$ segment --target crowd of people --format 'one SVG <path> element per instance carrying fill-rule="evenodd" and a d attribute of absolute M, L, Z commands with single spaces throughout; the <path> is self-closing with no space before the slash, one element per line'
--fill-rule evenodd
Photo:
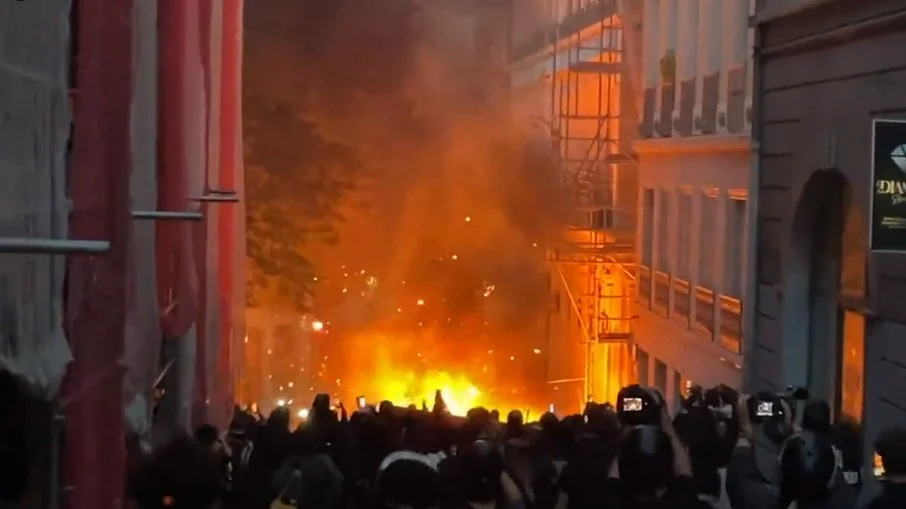
<path fill-rule="evenodd" d="M 906 429 L 892 427 L 880 434 L 874 446 L 884 469 L 877 484 L 863 477 L 862 437 L 858 425 L 844 419 L 832 424 L 829 406 L 798 391 L 741 395 L 724 385 L 706 390 L 692 388 L 672 417 L 662 396 L 653 389 L 632 385 L 621 390 L 614 405 L 589 402 L 581 414 L 562 416 L 546 413 L 530 424 L 514 409 L 502 420 L 495 410 L 476 408 L 463 417 L 450 415 L 439 393 L 432 408 L 397 407 L 387 400 L 374 407 L 362 404 L 351 414 L 324 394 L 316 397 L 303 422 L 290 429 L 294 417 L 289 407 L 279 406 L 266 417 L 237 407 L 229 430 L 223 433 L 210 426 L 200 426 L 192 437 L 177 440 L 135 462 L 130 474 L 129 495 L 140 508 L 333 509 L 691 509 L 797 509 L 906 508 Z"/>

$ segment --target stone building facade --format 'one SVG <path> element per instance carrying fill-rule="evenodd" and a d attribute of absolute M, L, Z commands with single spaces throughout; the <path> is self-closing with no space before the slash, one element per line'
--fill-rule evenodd
<path fill-rule="evenodd" d="M 906 382 L 906 258 L 893 240 L 904 237 L 902 196 L 877 195 L 875 177 L 886 171 L 893 184 L 906 180 L 892 165 L 892 147 L 906 142 L 906 130 L 895 121 L 906 120 L 906 97 L 902 92 L 906 79 L 906 1 L 867 2 L 842 0 L 759 0 L 753 25 L 756 29 L 754 136 L 758 147 L 757 176 L 749 198 L 757 203 L 756 235 L 750 251 L 752 285 L 747 299 L 755 303 L 748 316 L 755 339 L 745 346 L 747 385 L 753 389 L 781 389 L 788 385 L 808 386 L 814 396 L 828 398 L 837 415 L 848 415 L 865 423 L 867 446 L 881 428 L 906 422 L 906 395 L 900 389 Z M 866 447 L 866 466 L 872 457 Z"/>

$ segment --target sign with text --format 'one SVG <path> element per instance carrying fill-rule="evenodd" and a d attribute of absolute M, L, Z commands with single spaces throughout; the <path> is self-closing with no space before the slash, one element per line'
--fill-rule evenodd
<path fill-rule="evenodd" d="M 869 240 L 871 250 L 882 252 L 899 252 L 906 253 L 906 121 L 894 120 L 874 120 L 873 124 L 871 213 Z"/>

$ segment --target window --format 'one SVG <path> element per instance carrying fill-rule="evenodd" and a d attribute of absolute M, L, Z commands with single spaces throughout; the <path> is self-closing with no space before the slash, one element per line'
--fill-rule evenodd
<path fill-rule="evenodd" d="M 678 198 L 677 209 L 677 216 L 678 222 L 676 230 L 677 236 L 676 254 L 677 254 L 674 276 L 687 281 L 689 280 L 690 266 L 692 207 L 692 196 L 684 192 L 680 192 Z"/>
<path fill-rule="evenodd" d="M 643 228 L 641 260 L 642 264 L 648 267 L 652 267 L 653 251 L 653 245 L 654 227 L 653 223 L 655 210 L 655 197 L 653 189 L 644 189 L 643 193 L 642 216 L 642 222 Z"/>
<path fill-rule="evenodd" d="M 673 275 L 673 311 L 688 324 L 688 320 L 691 308 L 691 297 L 689 284 L 691 268 L 691 244 L 692 222 L 692 194 L 680 191 L 677 202 L 677 225 L 676 262 Z"/>
<path fill-rule="evenodd" d="M 670 237 L 671 199 L 671 192 L 666 190 L 659 191 L 660 198 L 659 209 L 658 208 L 657 238 L 658 242 L 657 247 L 657 264 L 656 269 L 663 272 L 670 273 L 670 250 L 669 241 Z"/>
<path fill-rule="evenodd" d="M 670 280 L 671 251 L 669 243 L 670 239 L 672 205 L 671 192 L 666 190 L 660 190 L 659 198 L 658 218 L 656 230 L 656 270 L 654 274 L 653 290 L 654 294 L 654 309 L 660 313 L 669 316 Z"/>
<path fill-rule="evenodd" d="M 655 359 L 654 380 L 654 387 L 667 399 L 667 367 L 665 363 L 658 359 Z"/>
<path fill-rule="evenodd" d="M 638 384 L 644 386 L 648 386 L 650 382 L 649 377 L 649 354 L 637 346 L 636 351 L 637 372 L 638 378 Z"/>
<path fill-rule="evenodd" d="M 843 312 L 843 331 L 841 372 L 840 409 L 842 414 L 861 422 L 863 417 L 864 401 L 865 347 L 865 319 L 862 314 L 849 310 Z"/>
<path fill-rule="evenodd" d="M 746 201 L 742 199 L 731 198 L 728 202 L 728 207 L 726 223 L 724 272 L 724 289 L 723 294 L 740 300 L 743 295 L 744 266 L 746 226 Z"/>
<path fill-rule="evenodd" d="M 653 258 L 654 221 L 655 207 L 655 195 L 653 189 L 644 189 L 642 196 L 642 233 L 640 258 L 641 262 L 638 271 L 638 285 L 640 300 L 650 307 L 651 299 L 651 270 Z"/>
<path fill-rule="evenodd" d="M 678 411 L 682 406 L 683 400 L 685 396 L 685 379 L 680 372 L 676 371 L 675 370 L 673 380 L 673 386 L 674 412 Z"/>
<path fill-rule="evenodd" d="M 715 234 L 718 210 L 718 200 L 716 196 L 704 193 L 701 198 L 700 232 L 698 274 L 697 286 L 713 290 L 714 284 L 714 265 L 717 259 L 714 252 L 718 249 L 717 238 Z"/>

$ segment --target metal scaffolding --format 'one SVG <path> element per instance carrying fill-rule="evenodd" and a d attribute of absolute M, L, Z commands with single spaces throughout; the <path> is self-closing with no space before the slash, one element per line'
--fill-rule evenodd
<path fill-rule="evenodd" d="M 554 13 L 561 13 L 556 28 L 550 88 L 552 129 L 555 144 L 559 149 L 562 189 L 571 209 L 569 224 L 561 242 L 548 248 L 548 259 L 555 271 L 583 330 L 582 340 L 585 344 L 585 398 L 601 390 L 610 395 L 630 378 L 633 370 L 630 348 L 633 336 L 636 249 L 635 230 L 637 183 L 636 159 L 621 138 L 621 113 L 635 109 L 623 104 L 634 96 L 625 89 L 632 79 L 625 79 L 624 30 L 618 2 L 611 0 L 584 2 L 581 8 L 578 0 L 554 0 Z M 618 345 L 614 348 L 600 348 L 601 344 Z"/>

